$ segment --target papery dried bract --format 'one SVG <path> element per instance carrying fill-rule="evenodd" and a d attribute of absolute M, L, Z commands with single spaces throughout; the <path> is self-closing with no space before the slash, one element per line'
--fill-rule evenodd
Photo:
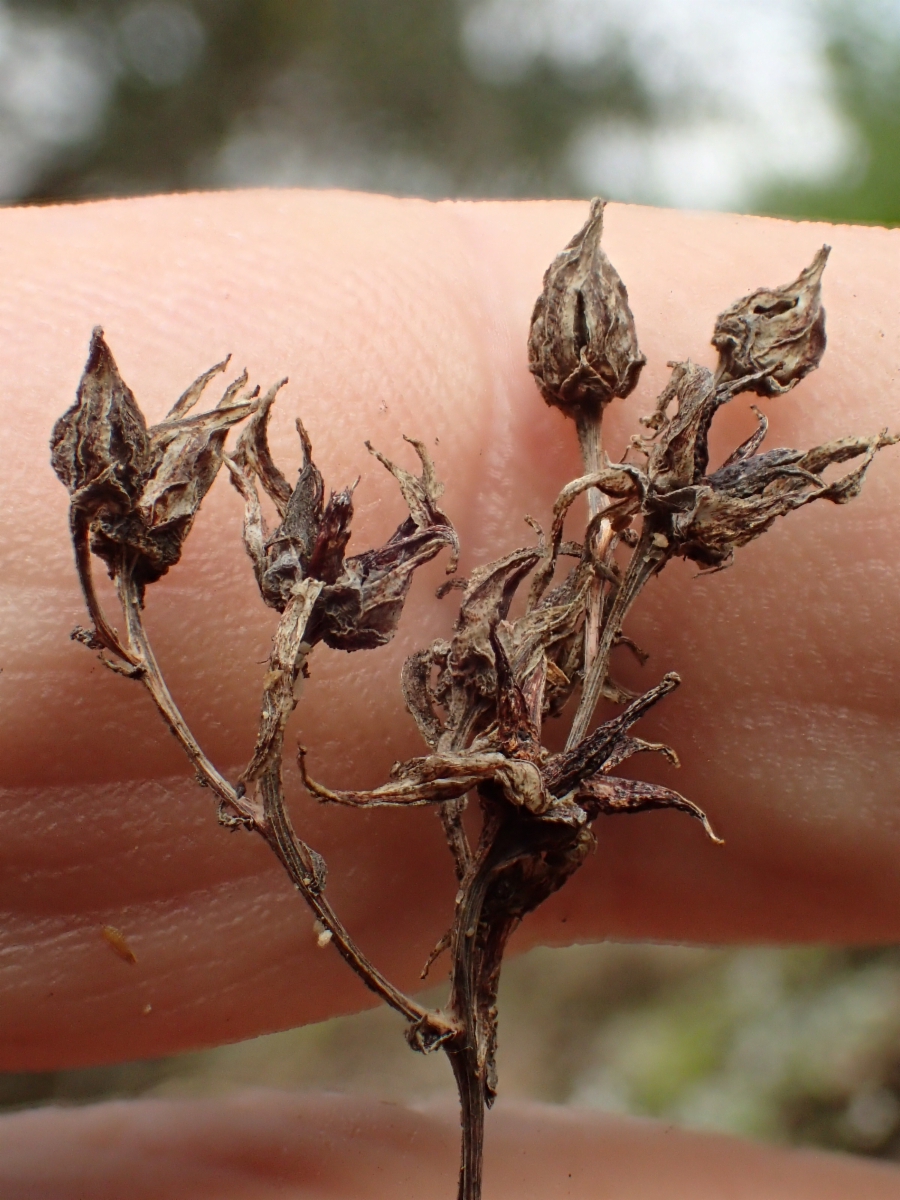
<path fill-rule="evenodd" d="M 549 267 L 544 277 L 544 288 L 534 308 L 528 345 L 529 366 L 547 403 L 574 415 L 580 410 L 594 415 L 615 397 L 625 397 L 633 390 L 646 359 L 639 351 L 635 326 L 624 284 L 601 247 L 604 201 L 594 199 L 587 223 Z"/>
<path fill-rule="evenodd" d="M 776 289 L 759 289 L 737 302 L 719 316 L 716 322 L 712 342 L 719 352 L 718 382 L 746 380 L 746 386 L 736 390 L 751 390 L 760 395 L 775 395 L 787 391 L 819 365 L 826 346 L 825 311 L 821 303 L 821 279 L 831 247 L 823 246 L 810 265 L 792 283 Z"/>
<path fill-rule="evenodd" d="M 652 417 L 644 419 L 644 424 L 658 431 L 648 460 L 648 473 L 658 488 L 671 488 L 693 483 L 705 473 L 708 463 L 708 434 L 712 419 L 721 402 L 712 373 L 706 368 L 688 361 L 674 364 L 670 381 L 658 399 L 657 408 Z M 673 401 L 678 405 L 675 413 L 669 417 L 668 410 Z"/>

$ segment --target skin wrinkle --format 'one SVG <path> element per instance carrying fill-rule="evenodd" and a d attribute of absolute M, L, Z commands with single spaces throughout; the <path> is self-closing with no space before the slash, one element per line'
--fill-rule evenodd
<path fill-rule="evenodd" d="M 133 1200 L 191 1200 L 214 1195 L 222 1200 L 350 1200 L 364 1194 L 374 1200 L 406 1194 L 429 1200 L 451 1195 L 456 1166 L 456 1115 L 443 1106 L 431 1105 L 418 1109 L 351 1097 L 288 1094 L 254 1089 L 221 1102 L 149 1100 L 105 1103 L 92 1108 L 21 1113 L 0 1119 L 0 1182 L 5 1200 L 80 1200 L 88 1191 L 93 1200 L 113 1200 L 126 1193 Z M 654 1122 L 536 1105 L 506 1104 L 501 1100 L 492 1116 L 486 1163 L 486 1193 L 498 1200 L 541 1200 L 556 1195 L 575 1200 L 591 1200 L 600 1195 L 622 1200 L 759 1200 L 842 1200 L 848 1196 L 866 1196 L 868 1200 L 893 1200 L 898 1194 L 900 1174 L 895 1167 L 812 1151 L 792 1152 L 705 1133 L 680 1131 Z"/>
<path fill-rule="evenodd" d="M 219 830 L 208 794 L 193 785 L 179 752 L 139 688 L 107 673 L 67 633 L 83 617 L 66 535 L 66 496 L 47 466 L 49 430 L 76 387 L 92 324 L 102 319 L 123 375 L 153 420 L 197 373 L 230 349 L 262 386 L 286 372 L 293 379 L 275 410 L 273 442 L 278 461 L 298 463 L 293 417 L 302 411 L 329 488 L 362 475 L 352 551 L 383 540 L 403 510 L 393 483 L 360 446 L 364 436 L 409 466 L 401 433 L 424 436 L 448 485 L 445 500 L 471 561 L 531 541 L 525 511 L 546 524 L 556 489 L 579 471 L 572 431 L 541 402 L 524 362 L 526 326 L 545 266 L 585 217 L 583 203 L 437 205 L 328 193 L 260 192 L 140 200 L 0 212 L 8 254 L 0 311 L 5 350 L 0 435 L 13 449 L 0 479 L 3 624 L 1 689 L 2 823 L 11 832 L 0 902 L 12 914 L 6 931 L 3 1065 L 64 1065 L 154 1054 L 250 1035 L 362 1006 L 361 990 L 336 957 L 315 948 L 310 917 L 260 842 Z M 734 569 L 702 582 L 678 562 L 648 589 L 628 631 L 653 655 L 645 669 L 615 664 L 647 684 L 676 668 L 685 685 L 651 716 L 643 735 L 673 743 L 686 764 L 680 773 L 648 762 L 648 775 L 701 803 L 729 843 L 719 850 L 673 813 L 601 822 L 599 851 L 565 890 L 525 924 L 518 945 L 613 936 L 683 940 L 896 940 L 900 926 L 894 865 L 900 850 L 892 727 L 898 704 L 900 637 L 893 614 L 898 568 L 889 513 L 898 492 L 897 452 L 885 451 L 853 505 L 796 514 L 739 555 Z M 798 444 L 896 423 L 899 351 L 895 297 L 900 234 L 610 205 L 604 245 L 627 284 L 648 366 L 636 394 L 608 414 L 614 453 L 663 382 L 667 358 L 689 355 L 708 364 L 714 314 L 749 289 L 789 279 L 825 239 L 835 246 L 824 284 L 831 343 L 822 368 L 789 396 L 763 402 L 772 423 L 769 445 Z M 222 479 L 206 501 L 179 568 L 150 593 L 146 619 L 175 695 L 216 763 L 233 772 L 250 749 L 272 616 L 260 604 L 239 542 L 240 502 Z M 333 899 L 372 957 L 410 988 L 453 903 L 452 871 L 432 813 L 359 814 L 317 808 L 291 780 L 294 817 L 330 863 Z M 439 559 L 417 581 L 396 642 L 379 652 L 317 657 L 293 726 L 310 748 L 310 769 L 333 786 L 381 783 L 391 762 L 420 749 L 396 685 L 404 654 L 450 629 L 453 602 L 432 599 L 444 567 Z M 722 414 L 713 447 L 721 457 L 753 427 L 743 397 Z M 105 922 L 147 947 L 135 969 L 116 959 L 98 935 Z M 154 990 L 152 1020 L 123 1001 L 138 979 Z M 509 439 L 483 477 L 481 448 L 498 431 Z M 162 790 L 143 798 L 146 780 Z"/>

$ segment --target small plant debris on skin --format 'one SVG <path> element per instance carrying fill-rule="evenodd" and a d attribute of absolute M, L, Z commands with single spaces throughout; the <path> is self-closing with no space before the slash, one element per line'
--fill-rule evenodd
<path fill-rule="evenodd" d="M 123 934 L 115 926 L 106 925 L 101 928 L 101 936 L 114 953 L 124 961 L 133 966 L 138 962 L 137 957 Z"/>
<path fill-rule="evenodd" d="M 445 1051 L 459 1087 L 462 1134 L 459 1200 L 479 1200 L 481 1187 L 485 1111 L 496 1097 L 497 990 L 504 951 L 516 926 L 575 873 L 595 845 L 593 826 L 601 817 L 670 808 L 696 818 L 714 844 L 720 841 L 703 811 L 677 791 L 614 774 L 632 756 L 654 752 L 679 765 L 674 749 L 633 734 L 637 722 L 681 682 L 672 672 L 639 696 L 610 676 L 610 653 L 620 644 L 647 661 L 622 628 L 644 585 L 674 557 L 690 559 L 708 573 L 730 566 L 737 551 L 790 512 L 822 498 L 841 505 L 857 496 L 876 452 L 899 440 L 886 432 L 838 439 L 807 450 L 763 449 L 768 420 L 757 408 L 758 429 L 711 471 L 707 438 L 717 411 L 743 391 L 780 398 L 819 365 L 826 345 L 821 283 L 828 247 L 786 287 L 758 290 L 730 307 L 714 324 L 717 370 L 681 361 L 620 462 L 610 460 L 602 441 L 605 407 L 633 391 L 644 363 L 625 287 L 601 247 L 604 204 L 594 200 L 588 221 L 548 269 L 532 320 L 528 361 L 544 399 L 574 420 L 586 471 L 560 491 L 547 537 L 532 520 L 536 541 L 439 588 L 439 596 L 461 591 L 454 634 L 408 657 L 400 686 L 427 753 L 394 766 L 389 781 L 369 790 L 334 790 L 311 776 L 302 746 L 298 760 L 305 788 L 321 801 L 359 808 L 432 805 L 441 819 L 459 884 L 452 919 L 422 973 L 448 951 L 451 994 L 443 1010 L 429 1010 L 394 986 L 358 947 L 326 897 L 326 863 L 294 830 L 284 803 L 284 734 L 310 654 L 320 644 L 350 652 L 381 646 L 394 637 L 415 570 L 447 548 L 449 575 L 457 568 L 458 536 L 440 504 L 443 487 L 423 443 L 409 438 L 421 467 L 415 475 L 365 444 L 396 481 L 410 514 L 382 546 L 347 558 L 356 483 L 326 495 L 304 425 L 297 421 L 303 462 L 293 487 L 275 464 L 268 443 L 268 421 L 283 379 L 261 398 L 241 374 L 207 414 L 188 415 L 212 377 L 225 369 L 228 359 L 198 377 L 160 424 L 149 429 L 98 328 L 75 403 L 55 425 L 52 464 L 70 493 L 71 536 L 91 626 L 72 633 L 113 670 L 143 683 L 203 783 L 216 794 L 223 825 L 255 831 L 266 840 L 311 909 L 318 948 L 334 947 L 371 990 L 405 1017 L 409 1044 L 420 1052 Z M 145 591 L 177 563 L 201 502 L 223 465 L 244 503 L 243 539 L 263 602 L 281 614 L 263 682 L 258 734 L 252 758 L 236 784 L 221 775 L 196 741 L 165 684 L 142 622 Z M 121 636 L 102 611 L 91 577 L 91 554 L 101 557 L 116 587 L 125 632 Z M 575 707 L 565 750 L 553 753 L 543 743 L 544 724 Z M 588 500 L 588 521 L 580 541 L 564 540 L 566 516 L 582 494 Z M 473 846 L 461 821 L 470 798 L 481 808 L 481 833 Z M 135 962 L 124 936 L 108 925 L 102 935 L 117 954 Z M 619 706 L 617 715 L 591 727 L 601 697 Z M 525 611 L 511 620 L 512 599 L 530 579 Z M 223 449 L 229 428 L 246 421 L 232 454 Z M 278 513 L 271 532 L 263 515 L 260 488 Z M 823 476 L 828 467 L 856 464 L 837 479 Z"/>

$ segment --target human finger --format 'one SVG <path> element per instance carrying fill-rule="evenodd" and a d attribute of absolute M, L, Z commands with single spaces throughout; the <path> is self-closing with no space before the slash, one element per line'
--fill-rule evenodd
<path fill-rule="evenodd" d="M 277 455 L 298 457 L 292 419 L 302 412 L 328 484 L 338 487 L 362 471 L 353 549 L 381 542 L 403 514 L 393 483 L 363 450 L 365 436 L 399 459 L 402 432 L 425 438 L 448 485 L 445 502 L 464 542 L 463 572 L 532 536 L 520 519 L 525 511 L 545 521 L 557 489 L 579 470 L 570 428 L 540 401 L 524 362 L 528 317 L 544 266 L 585 216 L 583 204 L 439 205 L 335 194 L 262 192 L 143 200 L 0 214 L 9 250 L 0 314 L 5 360 L 2 576 L 8 614 L 2 641 L 3 747 L 5 1066 L 23 1068 L 149 1055 L 258 1033 L 362 1006 L 367 996 L 332 951 L 318 948 L 311 920 L 263 845 L 243 834 L 227 836 L 139 687 L 104 670 L 67 632 L 83 618 L 66 536 L 66 496 L 47 465 L 47 433 L 74 390 L 91 325 L 102 320 L 120 367 L 151 420 L 159 418 L 188 380 L 229 349 L 263 383 L 290 374 L 272 432 Z M 745 550 L 731 573 L 697 582 L 677 563 L 649 591 L 629 630 L 652 655 L 645 671 L 617 663 L 631 684 L 677 668 L 685 683 L 644 729 L 673 743 L 685 764 L 679 777 L 659 776 L 705 807 L 728 844 L 717 849 L 674 813 L 601 822 L 599 851 L 572 884 L 526 924 L 520 944 L 615 935 L 672 939 L 889 939 L 898 933 L 895 715 L 900 671 L 894 605 L 898 568 L 891 518 L 900 478 L 887 453 L 849 509 L 814 505 Z M 889 424 L 896 406 L 898 348 L 893 295 L 900 241 L 892 233 L 609 206 L 605 245 L 627 283 L 649 365 L 633 398 L 609 412 L 611 443 L 620 445 L 663 381 L 667 358 L 706 355 L 714 313 L 757 284 L 789 279 L 825 238 L 835 246 L 825 287 L 831 344 L 821 371 L 769 405 L 772 444 L 801 445 Z M 251 749 L 272 616 L 261 606 L 239 541 L 239 500 L 221 479 L 193 531 L 182 563 L 148 594 L 147 621 L 172 689 L 212 759 L 235 775 Z M 298 824 L 331 865 L 329 893 L 361 943 L 401 986 L 415 987 L 421 962 L 449 919 L 454 882 L 432 813 L 341 814 L 314 806 L 291 777 Z M 452 627 L 451 601 L 433 599 L 439 563 L 416 582 L 398 638 L 383 652 L 317 655 L 296 717 L 314 772 L 332 785 L 381 783 L 391 762 L 418 749 L 396 682 L 404 655 Z M 734 404 L 715 432 L 719 453 L 739 440 L 751 415 Z M 124 962 L 101 935 L 105 925 L 122 930 L 138 961 Z"/>
<path fill-rule="evenodd" d="M 0 1180 L 5 1200 L 75 1200 L 89 1194 L 93 1200 L 196 1200 L 213 1194 L 221 1200 L 276 1200 L 314 1196 L 318 1200 L 358 1197 L 391 1200 L 401 1191 L 428 1200 L 451 1196 L 455 1185 L 457 1125 L 455 1115 L 443 1110 L 418 1110 L 365 1098 L 292 1094 L 258 1090 L 215 1101 L 136 1100 L 72 1109 L 46 1109 L 0 1117 Z M 490 1118 L 484 1187 L 493 1200 L 593 1200 L 599 1194 L 614 1200 L 735 1200 L 841 1200 L 853 1195 L 873 1200 L 892 1200 L 900 1195 L 900 1170 L 895 1166 L 819 1152 L 775 1148 L 720 1135 L 681 1131 L 657 1122 L 565 1109 L 502 1103 Z"/>

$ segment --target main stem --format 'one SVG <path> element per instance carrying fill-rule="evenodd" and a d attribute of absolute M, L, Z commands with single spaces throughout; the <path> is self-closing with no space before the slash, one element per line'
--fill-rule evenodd
<path fill-rule="evenodd" d="M 461 1146 L 459 1175 L 457 1200 L 481 1200 L 482 1194 L 485 1123 L 485 1102 L 483 1082 L 479 1077 L 476 1050 L 466 1045 L 460 1048 L 445 1049 L 456 1081 L 460 1104 Z"/>
<path fill-rule="evenodd" d="M 480 944 L 482 913 L 489 877 L 488 863 L 499 826 L 498 814 L 485 810 L 485 821 L 477 852 L 462 883 L 454 920 L 451 948 L 452 960 L 450 1010 L 459 1026 L 459 1034 L 444 1045 L 456 1081 L 460 1103 L 461 1145 L 458 1200 L 481 1200 L 486 1099 L 484 1048 L 481 1044 L 478 1013 Z"/>

